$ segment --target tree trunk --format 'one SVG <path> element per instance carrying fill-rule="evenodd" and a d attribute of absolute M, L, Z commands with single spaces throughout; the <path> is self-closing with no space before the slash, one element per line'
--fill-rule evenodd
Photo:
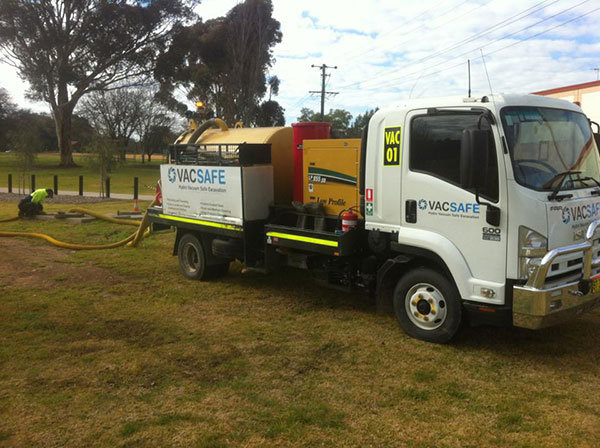
<path fill-rule="evenodd" d="M 150 163 L 151 162 L 151 158 L 152 154 L 150 153 L 148 153 L 148 162 Z"/>
<path fill-rule="evenodd" d="M 60 158 L 60 167 L 73 167 L 77 166 L 74 161 L 72 153 L 71 141 L 72 107 L 68 106 L 59 106 L 53 111 L 54 115 Z"/>

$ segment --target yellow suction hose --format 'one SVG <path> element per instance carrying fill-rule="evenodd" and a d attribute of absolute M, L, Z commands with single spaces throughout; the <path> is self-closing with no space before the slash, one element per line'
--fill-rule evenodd
<path fill-rule="evenodd" d="M 116 248 L 125 245 L 135 237 L 135 234 L 130 235 L 125 239 L 114 243 L 103 245 L 89 245 L 70 243 L 57 240 L 50 236 L 45 234 L 33 232 L 0 232 L 0 237 L 17 237 L 17 236 L 43 239 L 56 246 L 63 248 L 77 250 L 86 250 L 109 249 Z"/>
<path fill-rule="evenodd" d="M 0 231 L 0 237 L 26 237 L 42 239 L 58 247 L 75 250 L 88 250 L 111 249 L 123 246 L 127 244 L 130 247 L 136 247 L 141 240 L 150 233 L 148 228 L 149 222 L 146 211 L 141 222 L 131 220 L 117 219 L 95 212 L 81 208 L 73 208 L 70 211 L 89 215 L 108 222 L 125 225 L 137 226 L 138 228 L 135 233 L 120 241 L 113 243 L 102 245 L 90 245 L 70 243 L 57 240 L 50 236 L 42 233 L 32 232 L 6 232 Z M 1 219 L 0 222 L 4 222 L 17 221 L 19 217 Z M 154 200 L 150 205 L 150 207 L 156 204 Z"/>

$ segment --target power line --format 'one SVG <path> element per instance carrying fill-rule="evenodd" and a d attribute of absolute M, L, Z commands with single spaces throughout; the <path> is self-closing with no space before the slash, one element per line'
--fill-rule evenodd
<path fill-rule="evenodd" d="M 441 56 L 451 51 L 461 47 L 475 40 L 480 37 L 487 35 L 500 29 L 507 25 L 514 23 L 532 15 L 547 7 L 560 1 L 561 0 L 554 0 L 548 5 L 543 5 L 551 0 L 544 0 L 514 15 L 495 24 L 490 27 L 467 38 L 461 40 L 441 50 L 437 51 L 418 60 L 414 61 L 409 64 L 404 66 L 403 71 L 407 68 L 437 57 Z M 363 80 L 342 86 L 341 88 L 346 88 L 363 83 L 367 83 L 372 82 L 369 80 Z M 389 72 L 389 68 L 372 75 L 372 79 L 377 78 L 381 73 Z M 523 16 L 515 20 L 514 19 L 522 14 Z"/>
<path fill-rule="evenodd" d="M 386 36 L 394 33 L 399 30 L 402 25 L 407 24 L 416 20 L 423 16 L 433 9 L 437 8 L 438 4 L 434 4 L 433 6 L 428 8 L 415 16 L 411 18 L 408 18 L 398 24 L 395 24 L 393 28 L 378 34 L 378 37 Z M 354 60 L 357 56 L 352 54 L 352 53 L 346 53 L 346 57 L 342 54 L 343 60 Z"/>
<path fill-rule="evenodd" d="M 437 26 L 428 29 L 429 32 L 443 27 L 473 12 L 490 3 L 493 0 L 488 0 L 487 2 L 480 4 L 474 8 Z M 343 59 L 346 62 L 351 61 L 359 57 L 369 53 L 374 49 L 381 50 L 382 48 L 378 46 L 371 46 L 367 51 L 363 51 L 355 56 L 351 56 Z M 449 10 L 438 16 L 432 20 L 436 20 L 447 15 L 463 5 L 469 2 L 469 0 L 467 0 L 455 6 L 452 6 Z M 419 25 L 399 35 L 398 37 L 406 36 L 415 31 L 420 31 L 422 37 L 422 25 Z M 414 39 L 411 38 L 398 42 L 392 42 L 396 47 Z M 385 49 L 387 49 L 391 46 L 386 46 Z M 380 37 L 384 35 L 383 33 Z"/>
<path fill-rule="evenodd" d="M 590 1 L 591 0 L 584 0 L 584 1 L 541 20 L 533 24 L 516 31 L 503 36 L 493 41 L 469 50 L 451 58 L 432 65 L 425 69 L 426 71 L 447 63 L 458 58 L 461 58 L 468 55 L 479 48 L 484 48 L 506 39 L 549 20 Z M 396 77 L 382 82 L 366 88 L 361 86 L 361 90 L 373 90 L 376 88 L 386 87 L 405 76 L 411 76 L 420 73 L 420 72 L 413 72 L 407 75 Z M 548 29 L 540 33 L 528 37 L 502 48 L 508 48 L 519 43 L 530 39 L 539 35 L 557 28 L 559 26 Z M 597 10 L 592 10 L 591 12 L 580 16 L 577 16 L 576 19 L 595 12 Z M 486 54 L 489 55 L 496 53 L 497 51 L 495 50 Z M 463 64 L 462 60 L 457 66 Z M 563 23 L 566 24 L 571 22 L 569 21 Z M 341 88 L 346 88 L 349 86 L 345 86 Z"/>
<path fill-rule="evenodd" d="M 588 12 L 575 17 L 571 19 L 554 26 L 546 29 L 540 32 L 505 46 L 497 49 L 486 54 L 486 56 L 489 56 L 505 50 L 520 44 L 524 42 L 566 25 L 587 16 L 592 14 L 600 10 L 600 6 Z M 436 75 L 443 72 L 460 66 L 465 63 L 461 61 L 460 63 L 447 67 L 425 75 L 422 77 L 428 77 Z M 414 77 L 413 79 L 408 79 L 400 83 L 403 84 L 406 82 L 414 81 Z M 476 59 L 481 59 L 481 56 L 473 58 Z"/>
<path fill-rule="evenodd" d="M 327 69 L 337 69 L 337 66 L 328 66 L 325 64 L 318 66 L 313 64 L 311 67 L 315 68 L 319 68 L 321 71 L 322 85 L 320 91 L 309 91 L 309 94 L 316 94 L 320 93 L 321 97 L 321 121 L 325 120 L 324 119 L 324 113 L 325 97 L 326 95 L 331 96 L 337 95 L 340 92 L 330 92 L 326 91 L 326 80 L 328 76 L 326 72 Z"/>

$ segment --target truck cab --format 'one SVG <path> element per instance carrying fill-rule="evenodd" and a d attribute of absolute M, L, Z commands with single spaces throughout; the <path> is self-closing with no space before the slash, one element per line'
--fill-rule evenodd
<path fill-rule="evenodd" d="M 598 305 L 599 279 L 598 239 L 595 231 L 600 219 L 600 167 L 598 151 L 588 120 L 578 106 L 565 101 L 531 95 L 491 95 L 477 98 L 441 98 L 409 102 L 396 109 L 377 111 L 368 127 L 364 165 L 365 230 L 386 234 L 393 252 L 429 261 L 429 268 L 422 268 L 410 285 L 394 286 L 395 281 L 381 282 L 382 301 L 392 299 L 397 316 L 415 336 L 425 338 L 452 330 L 458 317 L 451 314 L 448 298 L 456 293 L 472 319 L 493 322 L 505 320 L 517 326 L 535 329 L 548 326 Z M 451 285 L 441 285 L 433 273 L 442 274 Z M 396 267 L 394 277 L 406 268 Z"/>

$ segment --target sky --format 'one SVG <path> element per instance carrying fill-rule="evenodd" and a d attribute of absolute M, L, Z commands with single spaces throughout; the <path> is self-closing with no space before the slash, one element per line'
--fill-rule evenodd
<path fill-rule="evenodd" d="M 325 64 L 338 69 L 328 69 L 327 90 L 340 93 L 327 98 L 325 109 L 347 109 L 355 116 L 375 107 L 392 107 L 403 99 L 467 94 L 468 82 L 467 60 L 471 60 L 471 79 L 473 94 L 485 94 L 490 92 L 525 93 L 596 80 L 600 59 L 600 0 L 419 0 L 363 0 L 351 2 L 347 0 L 273 0 L 274 16 L 281 24 L 283 39 L 273 50 L 275 61 L 268 74 L 278 76 L 281 81 L 279 96 L 275 98 L 284 107 L 287 124 L 296 121 L 302 107 L 320 111 L 320 96 L 307 93 L 321 88 L 320 70 L 310 66 Z M 11 67 L 1 64 L 0 86 L 5 87 L 18 105 L 46 113 L 49 107 L 43 103 L 31 103 L 23 97 L 28 84 L 22 82 Z M 205 20 L 223 15 L 240 1 L 236 0 L 204 0 L 195 11 Z"/>

